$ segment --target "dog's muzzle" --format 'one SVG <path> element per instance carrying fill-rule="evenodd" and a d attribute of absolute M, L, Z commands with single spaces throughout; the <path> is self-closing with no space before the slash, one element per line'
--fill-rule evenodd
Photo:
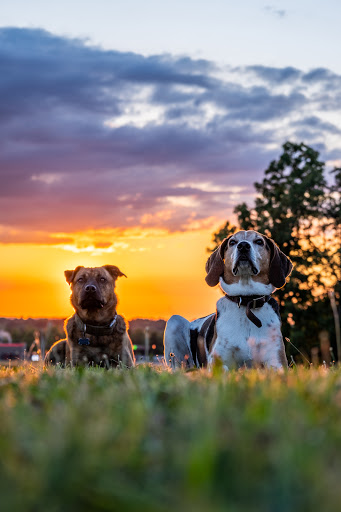
<path fill-rule="evenodd" d="M 243 241 L 238 243 L 237 248 L 238 255 L 237 256 L 236 262 L 232 270 L 233 274 L 237 275 L 238 270 L 239 266 L 248 264 L 251 268 L 252 272 L 256 275 L 259 271 L 258 270 L 255 266 L 252 261 L 251 254 L 251 245 L 247 242 Z"/>
<path fill-rule="evenodd" d="M 92 284 L 90 285 L 86 285 L 83 291 L 80 302 L 80 305 L 82 309 L 100 309 L 104 307 L 105 303 L 101 298 L 97 288 L 93 285 Z"/>

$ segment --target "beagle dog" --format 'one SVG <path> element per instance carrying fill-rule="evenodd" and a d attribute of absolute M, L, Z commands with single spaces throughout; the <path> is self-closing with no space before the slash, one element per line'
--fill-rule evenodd
<path fill-rule="evenodd" d="M 226 370 L 244 366 L 249 367 L 262 365 L 275 368 L 288 367 L 281 331 L 281 324 L 278 304 L 271 295 L 275 290 L 284 286 L 292 270 L 292 262 L 278 247 L 273 240 L 253 230 L 238 232 L 226 238 L 207 260 L 206 267 L 206 281 L 209 286 L 213 287 L 219 284 L 224 296 L 218 300 L 215 313 L 191 322 L 178 315 L 172 316 L 167 323 L 164 338 L 165 361 L 173 368 L 180 367 L 211 367 L 216 359 L 220 359 Z"/>

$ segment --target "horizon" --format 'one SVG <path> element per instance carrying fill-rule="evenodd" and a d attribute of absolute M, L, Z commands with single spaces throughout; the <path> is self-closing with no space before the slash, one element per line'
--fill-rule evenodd
<path fill-rule="evenodd" d="M 37 321 L 45 321 L 43 320 L 52 321 L 65 321 L 65 317 L 5 317 L 1 316 L 0 321 L 3 320 L 13 321 L 18 320 L 26 321 L 30 320 Z M 153 319 L 149 318 L 143 318 L 138 317 L 134 318 L 126 319 L 126 321 L 131 322 L 138 320 L 141 321 L 156 322 L 161 321 L 165 321 L 166 323 L 166 319 L 162 318 Z"/>

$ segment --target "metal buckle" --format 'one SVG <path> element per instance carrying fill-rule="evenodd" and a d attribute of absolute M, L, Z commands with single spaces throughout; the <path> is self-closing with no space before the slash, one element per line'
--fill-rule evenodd
<path fill-rule="evenodd" d="M 263 299 L 264 302 L 258 307 L 262 307 L 262 305 L 266 302 L 265 299 L 265 295 L 263 296 L 256 298 L 258 299 L 253 299 L 252 304 L 252 308 L 254 309 L 258 309 L 257 305 L 257 301 Z"/>
<path fill-rule="evenodd" d="M 109 328 L 111 328 L 115 325 L 117 318 L 117 313 L 116 313 L 113 320 L 112 321 L 109 326 Z"/>

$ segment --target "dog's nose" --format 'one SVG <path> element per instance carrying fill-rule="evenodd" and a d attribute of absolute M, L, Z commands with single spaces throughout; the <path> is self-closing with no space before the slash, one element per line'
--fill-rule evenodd
<path fill-rule="evenodd" d="M 242 241 L 238 243 L 237 248 L 241 253 L 246 253 L 250 251 L 250 245 L 249 243 L 245 241 Z"/>
<path fill-rule="evenodd" d="M 93 285 L 89 285 L 91 284 L 88 285 L 85 287 L 85 291 L 89 293 L 95 293 L 96 291 L 96 287 Z"/>

